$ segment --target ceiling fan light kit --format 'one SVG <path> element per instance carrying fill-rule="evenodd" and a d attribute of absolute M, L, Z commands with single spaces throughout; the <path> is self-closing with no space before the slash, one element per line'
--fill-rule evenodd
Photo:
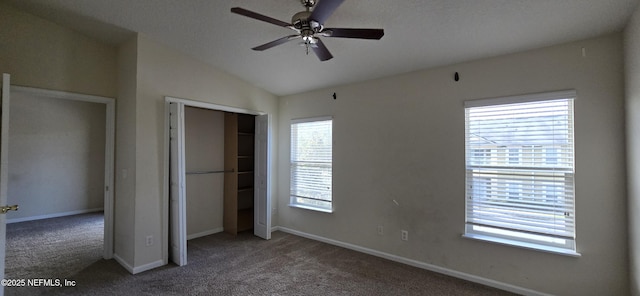
<path fill-rule="evenodd" d="M 305 47 L 308 55 L 310 48 L 322 62 L 333 58 L 333 56 L 326 47 L 319 37 L 332 37 L 345 38 L 368 39 L 380 40 L 384 34 L 384 29 L 364 29 L 342 28 L 324 28 L 324 23 L 344 0 L 301 0 L 302 5 L 305 7 L 305 11 L 298 12 L 291 18 L 291 24 L 261 14 L 238 7 L 231 8 L 231 12 L 293 30 L 297 33 L 296 34 L 287 36 L 281 38 L 253 48 L 253 50 L 262 51 L 293 40 L 302 39 L 301 45 Z"/>

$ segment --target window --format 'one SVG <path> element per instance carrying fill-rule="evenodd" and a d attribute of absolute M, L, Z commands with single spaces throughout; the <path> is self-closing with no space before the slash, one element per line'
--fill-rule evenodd
<path fill-rule="evenodd" d="M 291 206 L 304 208 L 328 212 L 332 212 L 332 118 L 318 118 L 293 120 L 291 124 L 291 160 L 290 164 L 291 174 L 290 186 Z"/>
<path fill-rule="evenodd" d="M 493 99 L 470 101 L 465 102 L 466 184 L 466 237 L 578 256 L 575 245 L 574 166 L 574 144 L 573 103 L 575 91 L 561 92 Z M 477 153 L 480 151 L 496 151 L 495 158 L 489 153 Z"/>
<path fill-rule="evenodd" d="M 518 164 L 519 162 L 519 150 L 521 149 L 515 148 L 510 148 L 508 149 L 509 153 L 509 164 Z"/>
<path fill-rule="evenodd" d="M 474 157 L 475 155 L 474 160 L 481 161 L 485 163 L 478 163 L 481 164 L 485 164 L 489 162 L 491 158 L 491 150 L 489 149 L 474 149 L 473 151 Z"/>

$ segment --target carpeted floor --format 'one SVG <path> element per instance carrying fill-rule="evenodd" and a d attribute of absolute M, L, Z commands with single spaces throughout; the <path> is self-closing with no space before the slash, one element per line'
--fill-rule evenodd
<path fill-rule="evenodd" d="M 103 238 L 104 220 L 102 212 L 86 214 L 24 222 L 7 224 L 5 272 L 5 279 L 34 279 L 41 278 L 45 279 L 71 277 L 102 259 L 103 253 Z M 5 288 L 6 295 L 32 295 L 42 290 L 41 288 Z"/>
<path fill-rule="evenodd" d="M 183 267 L 169 265 L 135 275 L 131 275 L 114 260 L 101 260 L 101 246 L 93 260 L 77 260 L 77 264 L 70 262 L 59 267 L 24 267 L 44 277 L 64 278 L 77 281 L 77 287 L 47 288 L 6 288 L 7 295 L 110 295 L 514 295 L 506 292 L 353 251 L 281 232 L 274 232 L 270 241 L 261 240 L 250 233 L 242 233 L 236 237 L 223 233 L 208 236 L 188 241 L 188 265 Z M 41 255 L 40 245 L 35 246 L 23 245 L 24 249 L 33 248 L 22 256 L 25 263 L 30 256 L 41 257 L 65 257 L 63 253 Z M 67 228 L 54 232 L 51 238 L 42 240 L 52 243 L 56 241 L 55 237 L 69 235 L 74 231 Z M 90 252 L 85 255 L 68 257 L 73 262 L 75 257 L 88 258 Z M 23 272 L 18 268 L 11 273 Z"/>

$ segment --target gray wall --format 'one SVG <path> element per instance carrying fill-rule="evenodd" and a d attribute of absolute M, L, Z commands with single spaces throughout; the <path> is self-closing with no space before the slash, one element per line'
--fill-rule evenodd
<path fill-rule="evenodd" d="M 224 170 L 224 112 L 191 107 L 185 107 L 185 168 L 187 173 L 192 172 L 218 170 Z M 186 211 L 187 233 L 188 239 L 223 231 L 223 195 L 224 173 L 214 173 L 212 174 L 186 174 Z"/>
<path fill-rule="evenodd" d="M 623 58 L 621 34 L 609 36 L 515 54 L 411 73 L 387 78 L 284 97 L 280 99 L 278 184 L 279 226 L 375 250 L 475 276 L 537 291 L 560 295 L 623 295 L 628 293 L 625 161 Z M 576 194 L 577 248 L 583 257 L 573 258 L 461 238 L 465 224 L 464 100 L 561 90 L 576 89 L 578 97 L 575 103 L 576 151 Z M 334 140 L 333 193 L 335 213 L 329 214 L 288 207 L 289 195 L 289 125 L 292 118 L 334 115 Z M 400 241 L 400 229 L 409 230 L 409 242 Z M 379 236 L 376 231 L 378 225 L 384 225 L 385 235 Z M 461 80 L 455 83 L 453 76 L 458 70 Z M 330 98 L 333 92 L 337 92 L 337 101 Z M 580 55 L 584 46 L 587 56 Z"/>
<path fill-rule="evenodd" d="M 116 75 L 116 48 L 102 43 L 71 30 L 51 22 L 18 10 L 3 2 L 0 2 L 0 38 L 2 42 L 0 48 L 0 72 L 11 74 L 11 84 L 110 97 L 115 97 L 117 92 Z"/>
<path fill-rule="evenodd" d="M 635 12 L 625 32 L 625 58 L 626 92 L 627 146 L 628 166 L 629 226 L 630 268 L 631 290 L 631 295 L 640 295 L 640 7 L 638 7 Z"/>
<path fill-rule="evenodd" d="M 21 221 L 102 209 L 104 199 L 105 139 L 105 117 L 106 108 L 104 104 L 57 99 L 21 92 L 12 92 L 9 141 L 9 204 L 18 204 L 21 208 L 16 212 L 7 213 L 8 220 Z"/>
<path fill-rule="evenodd" d="M 116 202 L 132 203 L 135 207 L 133 221 L 125 231 L 132 239 L 124 242 L 123 250 L 131 251 L 133 246 L 133 262 L 121 256 L 122 260 L 136 271 L 149 269 L 163 264 L 163 259 L 168 256 L 167 229 L 168 208 L 163 199 L 166 193 L 164 186 L 165 151 L 164 140 L 165 118 L 164 97 L 169 96 L 268 113 L 273 118 L 277 118 L 277 97 L 234 76 L 219 70 L 153 41 L 140 33 L 136 39 L 137 45 L 135 56 L 137 63 L 135 82 L 130 79 L 125 83 L 135 83 L 135 121 L 123 122 L 118 128 L 136 130 L 135 145 L 129 145 L 121 148 L 126 154 L 135 153 L 135 159 L 122 159 L 116 162 L 116 171 L 126 168 L 135 168 L 135 183 L 118 183 L 124 181 L 121 175 L 116 175 L 116 184 L 122 185 L 121 191 L 134 192 L 133 196 L 117 196 Z M 147 247 L 145 237 L 152 235 L 158 243 Z M 275 163 L 276 141 L 272 142 L 270 159 Z M 276 137 L 275 123 L 271 123 L 269 129 L 272 136 Z M 275 179 L 275 165 L 270 173 Z M 116 212 L 115 221 L 119 219 L 120 214 Z M 117 142 L 117 147 L 124 144 Z"/>
<path fill-rule="evenodd" d="M 117 72 L 118 82 L 118 97 L 116 107 L 116 136 L 115 159 L 115 193 L 114 216 L 114 257 L 122 262 L 133 262 L 134 256 L 134 241 L 136 178 L 136 165 L 135 161 L 136 153 L 136 142 L 137 130 L 135 126 L 137 107 L 136 101 L 137 89 L 137 36 L 118 46 Z"/>

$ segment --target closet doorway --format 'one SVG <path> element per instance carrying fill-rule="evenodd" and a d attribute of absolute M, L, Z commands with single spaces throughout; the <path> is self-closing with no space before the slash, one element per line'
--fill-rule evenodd
<path fill-rule="evenodd" d="M 166 243 L 165 262 L 171 261 L 180 266 L 187 265 L 186 240 L 223 231 L 233 234 L 253 229 L 253 234 L 265 239 L 270 239 L 271 226 L 270 185 L 268 174 L 269 169 L 268 152 L 268 115 L 258 111 L 248 110 L 176 98 L 166 97 L 165 151 L 165 216 L 168 224 L 165 230 Z"/>

